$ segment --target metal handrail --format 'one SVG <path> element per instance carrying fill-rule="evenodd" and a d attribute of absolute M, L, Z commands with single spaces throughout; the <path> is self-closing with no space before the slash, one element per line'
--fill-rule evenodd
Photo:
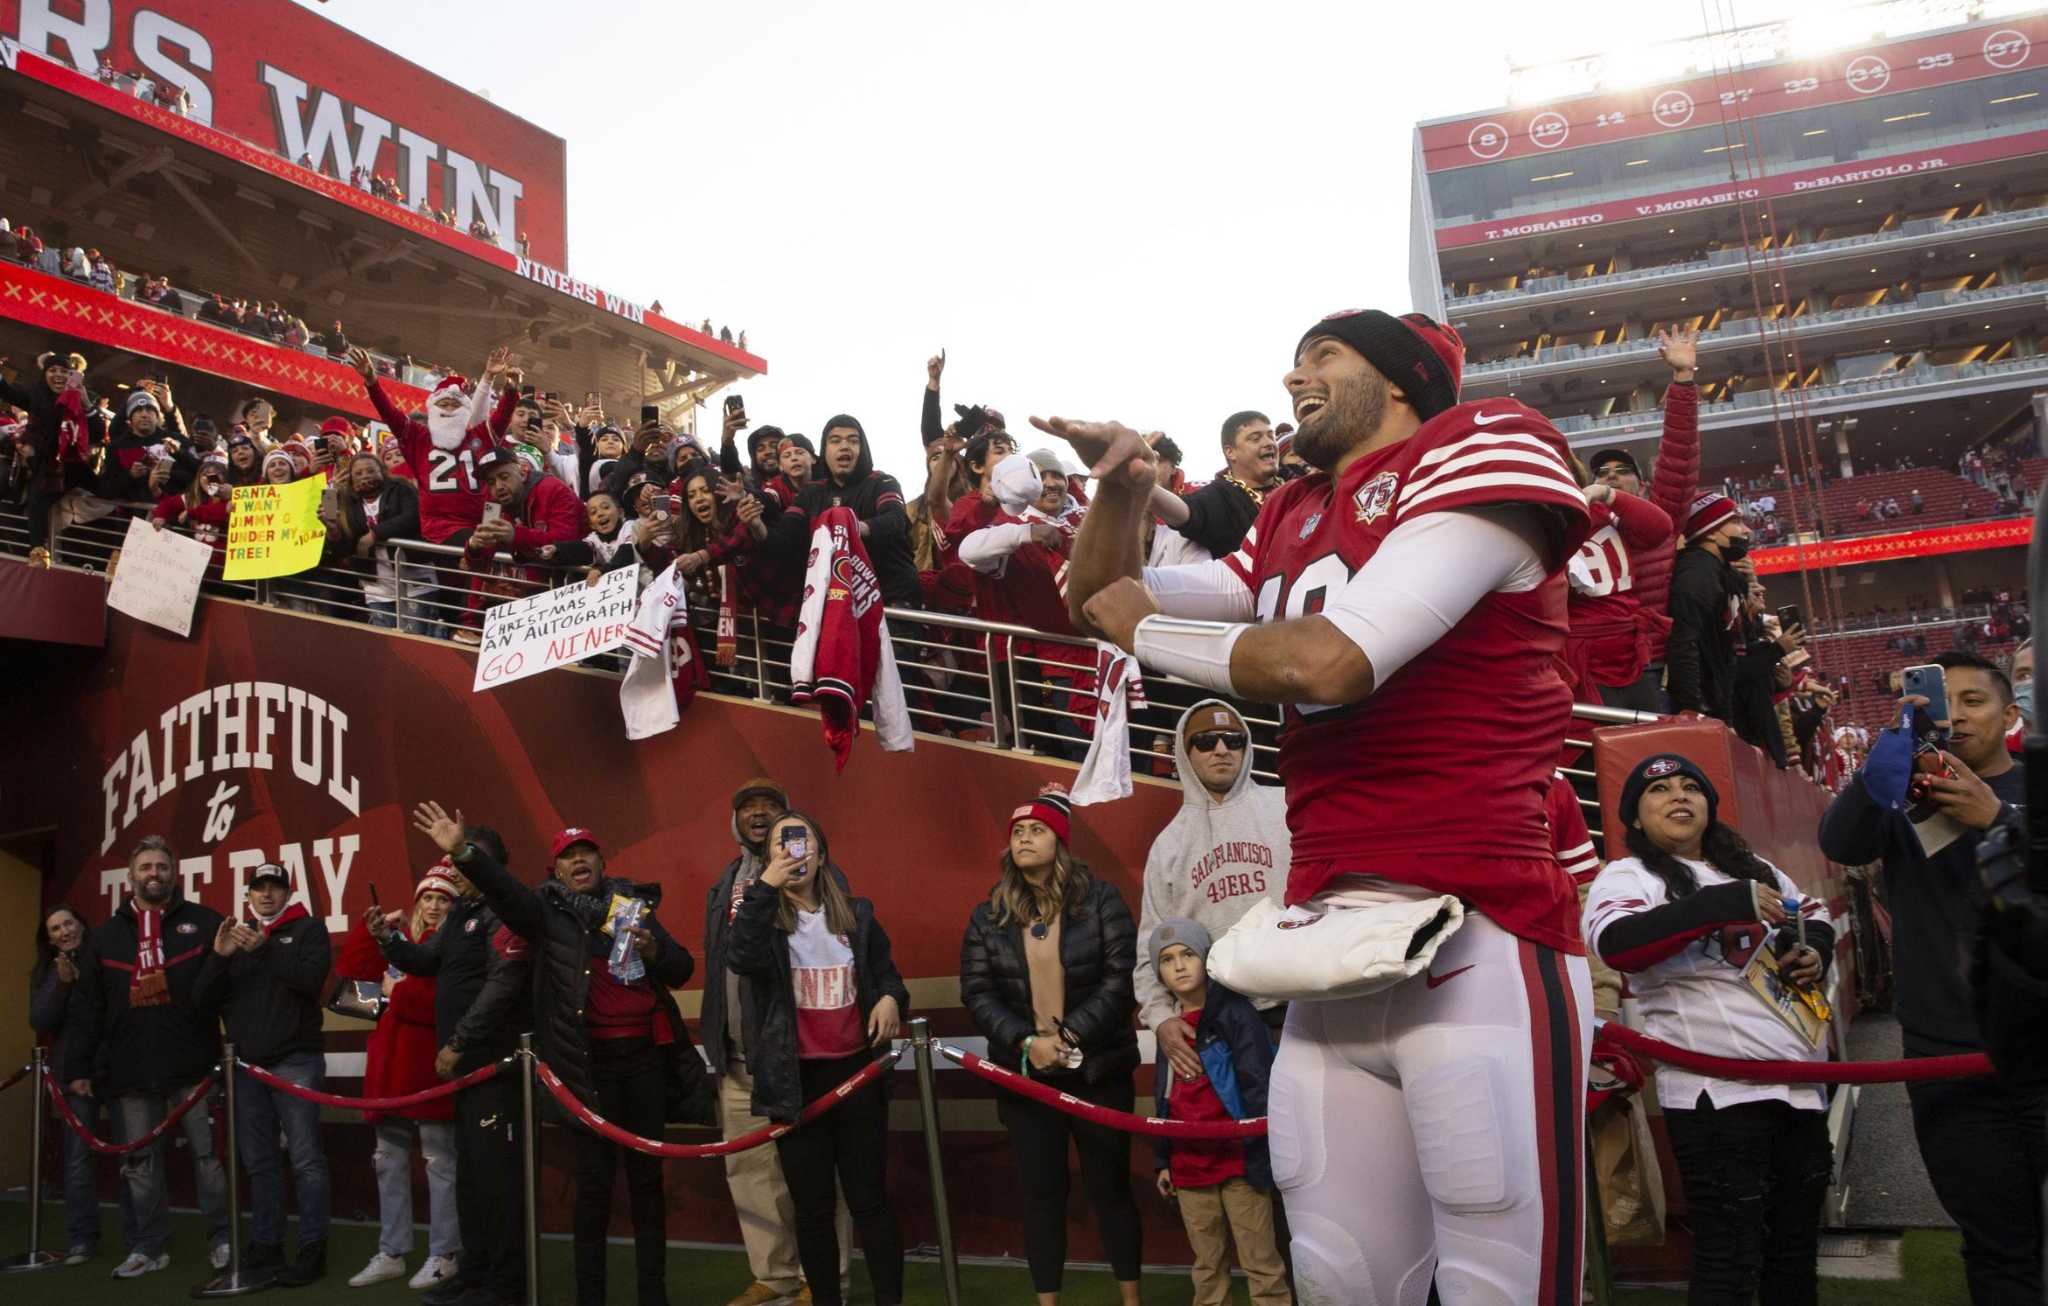
<path fill-rule="evenodd" d="M 1081 761 L 1094 717 L 1092 693 L 1076 693 L 1076 678 L 1092 675 L 1096 642 L 962 615 L 892 607 L 885 609 L 916 731 L 996 750 Z M 277 581 L 229 582 L 209 574 L 201 591 L 212 596 L 337 619 L 394 626 L 405 634 L 454 642 L 455 632 L 480 628 L 483 603 L 471 600 L 473 581 L 486 574 L 493 585 L 521 596 L 580 581 L 585 570 L 492 554 L 507 574 L 488 574 L 448 564 L 466 556 L 463 548 L 405 539 L 380 545 L 396 565 L 397 598 L 390 614 L 372 609 L 362 587 L 368 577 L 352 568 L 324 565 Z M 748 611 L 738 625 L 734 666 L 709 665 L 713 695 L 737 701 L 787 701 L 792 642 Z M 1224 697 L 1171 676 L 1145 674 L 1146 705 L 1128 715 L 1133 775 L 1170 779 L 1175 775 L 1176 725 L 1183 710 L 1199 699 Z M 105 519 L 70 526 L 57 537 L 56 565 L 101 572 L 124 539 L 129 516 L 143 512 L 142 505 L 122 505 Z M 1250 731 L 1254 778 L 1277 784 L 1278 739 L 1283 724 L 1278 706 L 1231 700 Z M 1624 725 L 1656 721 L 1656 715 L 1575 703 L 1573 719 L 1595 725 Z M 24 556 L 28 551 L 26 518 L 11 509 L 0 509 L 0 555 Z M 693 604 L 691 620 L 706 659 L 716 645 L 716 611 Z M 622 651 L 585 658 L 578 666 L 607 675 L 622 675 L 629 657 Z M 1087 652 L 1072 663 L 1043 654 L 1058 647 Z M 1597 805 L 1582 803 L 1596 819 Z"/>

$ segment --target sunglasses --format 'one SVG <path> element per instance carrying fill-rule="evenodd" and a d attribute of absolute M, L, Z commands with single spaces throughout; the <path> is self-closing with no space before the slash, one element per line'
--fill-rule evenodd
<path fill-rule="evenodd" d="M 1219 746 L 1235 751 L 1243 751 L 1248 741 L 1248 734 L 1240 732 L 1203 732 L 1190 737 L 1188 742 L 1191 753 L 1206 753 L 1214 751 Z"/>

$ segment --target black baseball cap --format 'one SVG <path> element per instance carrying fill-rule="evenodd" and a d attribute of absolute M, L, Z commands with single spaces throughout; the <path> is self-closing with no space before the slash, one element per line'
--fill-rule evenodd
<path fill-rule="evenodd" d="M 247 882 L 250 887 L 267 880 L 274 880 L 289 888 L 291 881 L 289 873 L 283 866 L 274 862 L 266 862 L 256 867 L 251 873 Z"/>
<path fill-rule="evenodd" d="M 1617 448 L 1610 448 L 1598 452 L 1587 462 L 1588 469 L 1596 475 L 1604 465 L 1614 462 L 1622 462 L 1640 480 L 1642 476 L 1641 468 L 1634 457 L 1625 450 Z"/>

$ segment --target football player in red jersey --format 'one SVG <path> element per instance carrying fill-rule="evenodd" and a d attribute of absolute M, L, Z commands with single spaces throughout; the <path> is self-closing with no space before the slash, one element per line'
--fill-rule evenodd
<path fill-rule="evenodd" d="M 1137 545 L 1154 463 L 1139 433 L 1114 423 L 1039 422 L 1072 443 L 1103 480 L 1071 559 L 1068 596 L 1077 624 L 1135 652 L 1143 664 L 1236 696 L 1286 705 L 1280 757 L 1294 851 L 1286 898 L 1313 911 L 1364 910 L 1452 893 L 1467 912 L 1425 973 L 1369 995 L 1292 1004 L 1271 1091 L 1271 1141 L 1303 1298 L 1422 1306 L 1434 1277 L 1444 1299 L 1472 1306 L 1575 1306 L 1581 1294 L 1583 1107 L 1591 996 L 1572 883 L 1554 859 L 1544 803 L 1572 704 L 1558 665 L 1566 633 L 1566 563 L 1588 535 L 1588 504 L 1567 466 L 1565 441 L 1542 416 L 1512 400 L 1457 403 L 1463 343 L 1429 318 L 1367 311 L 1333 315 L 1304 334 L 1285 380 L 1299 425 L 1293 446 L 1316 471 L 1273 492 L 1239 552 L 1210 563 L 1142 570 Z"/>

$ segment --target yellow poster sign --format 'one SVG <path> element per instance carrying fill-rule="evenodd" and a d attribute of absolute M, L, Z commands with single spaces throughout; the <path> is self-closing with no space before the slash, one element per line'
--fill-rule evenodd
<path fill-rule="evenodd" d="M 325 527 L 318 514 L 327 481 L 325 473 L 284 485 L 262 484 L 233 489 L 223 579 L 247 580 L 289 576 L 317 566 L 324 550 Z"/>

